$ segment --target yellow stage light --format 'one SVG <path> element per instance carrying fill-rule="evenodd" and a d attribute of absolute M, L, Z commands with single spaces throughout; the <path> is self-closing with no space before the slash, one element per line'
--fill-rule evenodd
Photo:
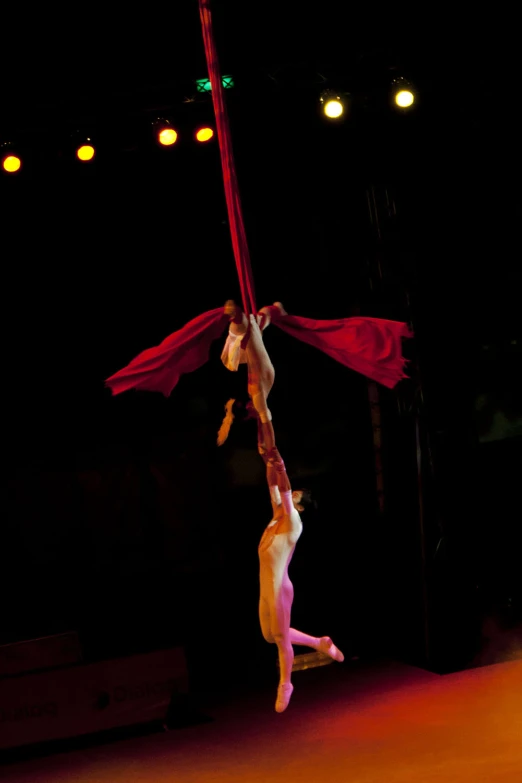
<path fill-rule="evenodd" d="M 327 117 L 334 119 L 340 117 L 343 113 L 344 109 L 343 105 L 339 99 L 333 99 L 327 101 L 324 106 L 324 112 Z"/>
<path fill-rule="evenodd" d="M 95 155 L 95 151 L 94 147 L 90 144 L 84 144 L 78 148 L 76 153 L 79 160 L 83 162 L 87 162 L 92 160 Z"/>
<path fill-rule="evenodd" d="M 171 147 L 178 141 L 178 133 L 171 125 L 170 121 L 163 117 L 157 117 L 151 122 L 155 141 L 159 146 L 166 147 Z"/>
<path fill-rule="evenodd" d="M 413 105 L 415 99 L 413 93 L 409 90 L 401 90 L 395 93 L 395 104 L 401 108 L 407 108 Z"/>
<path fill-rule="evenodd" d="M 328 118 L 336 120 L 340 118 L 345 114 L 349 107 L 349 101 L 350 97 L 348 93 L 343 93 L 337 92 L 331 89 L 325 89 L 320 96 L 320 101 L 324 115 Z"/>
<path fill-rule="evenodd" d="M 4 170 L 8 173 L 15 173 L 20 170 L 21 166 L 21 160 L 18 156 L 14 155 L 8 155 L 3 159 L 2 164 Z"/>
<path fill-rule="evenodd" d="M 161 145 L 166 146 L 170 146 L 174 144 L 177 140 L 178 136 L 177 132 L 172 128 L 164 128 L 158 132 L 158 140 Z"/>
<path fill-rule="evenodd" d="M 400 77 L 392 82 L 392 100 L 395 107 L 401 109 L 409 109 L 415 102 L 416 98 L 415 91 L 411 83 L 404 78 Z"/>
<path fill-rule="evenodd" d="M 213 138 L 214 132 L 211 128 L 207 127 L 203 127 L 198 130 L 196 134 L 196 139 L 200 142 L 204 142 L 208 141 Z"/>

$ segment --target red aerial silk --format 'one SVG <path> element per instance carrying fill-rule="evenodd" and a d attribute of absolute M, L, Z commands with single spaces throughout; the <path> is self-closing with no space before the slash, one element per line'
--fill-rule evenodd
<path fill-rule="evenodd" d="M 272 321 L 284 331 L 326 353 L 342 364 L 390 388 L 404 377 L 405 360 L 402 356 L 401 337 L 412 336 L 405 323 L 362 317 L 322 321 L 290 315 L 279 317 L 275 308 L 271 308 Z M 227 325 L 227 319 L 220 308 L 202 314 L 168 337 L 158 346 L 146 350 L 105 382 L 115 395 L 132 388 L 160 392 L 167 396 L 172 392 L 182 374 L 194 371 L 207 361 L 211 343 L 223 333 Z M 241 208 L 230 133 L 216 48 L 212 31 L 212 23 L 209 0 L 199 0 L 205 50 L 212 91 L 222 166 L 225 192 L 231 235 L 245 313 L 256 313 L 253 279 Z"/>
<path fill-rule="evenodd" d="M 207 362 L 212 342 L 221 335 L 228 323 L 228 318 L 224 315 L 222 307 L 201 314 L 189 322 L 179 330 L 170 335 L 157 346 L 147 349 L 134 358 L 129 364 L 106 380 L 106 384 L 115 395 L 131 389 L 162 392 L 167 398 L 177 384 L 181 375 L 195 370 Z"/>
<path fill-rule="evenodd" d="M 406 323 L 373 318 L 358 317 L 332 320 L 318 320 L 289 315 L 273 318 L 273 323 L 287 333 L 323 351 L 342 364 L 391 389 L 404 377 L 405 360 L 402 355 L 401 338 L 411 336 Z M 125 367 L 106 380 L 106 385 L 116 394 L 132 389 L 159 391 L 168 397 L 176 385 L 181 375 L 196 370 L 207 361 L 212 342 L 222 335 L 228 324 L 228 319 L 223 313 L 223 307 L 202 314 L 166 338 L 159 346 L 147 349 L 136 357 Z"/>
<path fill-rule="evenodd" d="M 393 388 L 401 379 L 405 378 L 404 368 L 407 362 L 403 357 L 401 338 L 413 336 L 406 323 L 367 317 L 359 317 L 331 320 L 318 320 L 289 315 L 272 320 L 274 324 L 289 334 L 321 350 L 340 363 L 389 388 Z"/>
<path fill-rule="evenodd" d="M 211 91 L 216 121 L 227 208 L 234 254 L 239 280 L 244 312 L 256 314 L 253 278 L 248 247 L 242 213 L 239 188 L 236 174 L 231 137 L 222 84 L 222 78 L 213 34 L 211 13 L 209 0 L 199 0 L 199 6 L 207 65 L 211 86 Z"/>

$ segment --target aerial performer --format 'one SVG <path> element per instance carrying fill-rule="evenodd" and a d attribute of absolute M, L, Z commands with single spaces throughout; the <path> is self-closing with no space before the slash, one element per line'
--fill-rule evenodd
<path fill-rule="evenodd" d="M 223 363 L 232 371 L 236 370 L 240 359 L 236 345 L 249 334 L 243 354 L 248 371 L 248 392 L 257 421 L 258 436 L 257 440 L 258 450 L 265 464 L 267 480 L 272 507 L 272 518 L 262 536 L 258 549 L 260 568 L 259 620 L 263 637 L 267 642 L 277 644 L 280 676 L 274 710 L 280 713 L 287 709 L 293 690 L 291 676 L 294 657 L 293 645 L 310 647 L 342 663 L 344 656 L 328 636 L 314 637 L 291 627 L 291 612 L 295 590 L 289 577 L 289 566 L 298 540 L 303 530 L 301 516 L 310 500 L 310 493 L 305 489 L 292 490 L 283 460 L 276 446 L 272 417 L 266 401 L 274 383 L 275 373 L 263 341 L 262 330 L 270 323 L 271 315 L 286 315 L 280 302 L 269 308 L 263 308 L 256 317 L 250 314 L 249 320 L 234 302 L 228 301 L 224 308 L 231 320 L 229 337 L 222 356 Z"/>
<path fill-rule="evenodd" d="M 364 317 L 318 320 L 288 314 L 279 302 L 256 311 L 253 278 L 244 226 L 220 71 L 213 35 L 209 0 L 199 0 L 205 50 L 212 90 L 230 229 L 242 300 L 242 309 L 229 299 L 225 305 L 200 314 L 164 339 L 161 343 L 142 352 L 105 381 L 114 395 L 131 389 L 161 392 L 165 397 L 170 395 L 183 374 L 195 371 L 207 361 L 212 343 L 225 337 L 221 359 L 226 368 L 235 372 L 241 364 L 246 364 L 251 409 L 257 420 L 259 453 L 264 461 L 272 506 L 272 518 L 259 544 L 260 582 L 259 618 L 264 639 L 277 645 L 280 673 L 275 710 L 282 713 L 287 707 L 293 690 L 291 679 L 294 645 L 309 646 L 339 662 L 345 658 L 329 637 L 313 637 L 291 628 L 293 588 L 287 571 L 302 530 L 301 514 L 310 498 L 306 489 L 292 490 L 281 455 L 277 449 L 272 419 L 267 400 L 274 382 L 274 370 L 263 341 L 262 332 L 270 323 L 296 338 L 324 352 L 345 366 L 391 389 L 403 378 L 406 361 L 402 354 L 402 338 L 412 336 L 407 323 Z M 232 417 L 230 400 L 226 416 L 218 437 L 218 443 L 224 443 Z"/>

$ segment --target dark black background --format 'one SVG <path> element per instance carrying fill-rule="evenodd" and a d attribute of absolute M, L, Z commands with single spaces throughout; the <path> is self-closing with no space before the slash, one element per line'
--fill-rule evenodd
<path fill-rule="evenodd" d="M 278 439 L 294 485 L 305 483 L 313 489 L 320 508 L 310 514 L 293 566 L 296 594 L 294 624 L 307 632 L 336 634 L 352 653 L 390 652 L 421 662 L 427 657 L 423 618 L 429 608 L 432 654 L 444 658 L 444 639 L 459 634 L 449 666 L 468 665 L 481 649 L 480 624 L 487 611 L 519 603 L 517 468 L 520 452 L 519 358 L 520 354 L 520 126 L 516 96 L 518 69 L 503 20 L 451 18 L 441 8 L 422 19 L 404 9 L 343 11 L 333 2 L 314 7 L 215 3 L 214 18 L 223 71 L 234 75 L 237 87 L 227 95 L 237 166 L 259 305 L 279 299 L 295 314 L 327 318 L 359 313 L 413 322 L 417 338 L 406 347 L 414 379 L 382 394 L 387 515 L 377 514 L 367 381 L 274 329 L 265 336 L 277 371 L 271 402 Z M 244 394 L 244 377 L 233 377 L 222 368 L 217 344 L 208 365 L 181 382 L 168 401 L 155 394 L 109 395 L 102 380 L 196 314 L 238 295 L 216 143 L 200 149 L 190 136 L 199 123 L 213 120 L 210 100 L 194 101 L 193 80 L 207 74 L 196 2 L 171 9 L 99 10 L 18 19 L 3 50 L 2 138 L 21 141 L 26 155 L 22 177 L 2 178 L 4 454 L 2 560 L 3 643 L 78 628 L 87 656 L 97 657 L 183 642 L 197 676 L 213 680 L 217 665 L 239 666 L 229 640 L 240 635 L 246 671 L 266 654 L 257 626 L 257 542 L 270 511 L 252 423 L 236 424 L 223 450 L 213 446 L 226 398 Z M 404 73 L 419 84 L 419 104 L 411 115 L 399 116 L 389 110 L 386 92 L 390 77 Z M 319 114 L 318 95 L 325 85 L 352 92 L 353 106 L 345 122 L 334 127 Z M 68 138 L 74 128 L 88 129 L 99 142 L 96 164 L 80 169 L 69 160 Z M 167 115 L 181 132 L 175 150 L 157 150 L 147 136 L 150 118 Z M 426 472 L 424 538 L 419 525 L 414 426 L 419 410 Z M 508 439 L 487 434 L 494 408 L 508 411 Z M 476 414 L 477 397 L 487 394 L 486 413 Z M 368 204 L 375 199 L 378 227 Z"/>

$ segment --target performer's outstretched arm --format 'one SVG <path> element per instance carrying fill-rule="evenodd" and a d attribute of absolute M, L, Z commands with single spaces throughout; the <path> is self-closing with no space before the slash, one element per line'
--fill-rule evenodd
<path fill-rule="evenodd" d="M 273 463 L 268 456 L 268 450 L 265 441 L 262 422 L 256 412 L 258 435 L 257 441 L 258 443 L 258 451 L 264 462 L 266 467 L 266 473 L 272 507 L 274 515 L 281 506 L 282 500 L 278 484 L 277 472 Z"/>

